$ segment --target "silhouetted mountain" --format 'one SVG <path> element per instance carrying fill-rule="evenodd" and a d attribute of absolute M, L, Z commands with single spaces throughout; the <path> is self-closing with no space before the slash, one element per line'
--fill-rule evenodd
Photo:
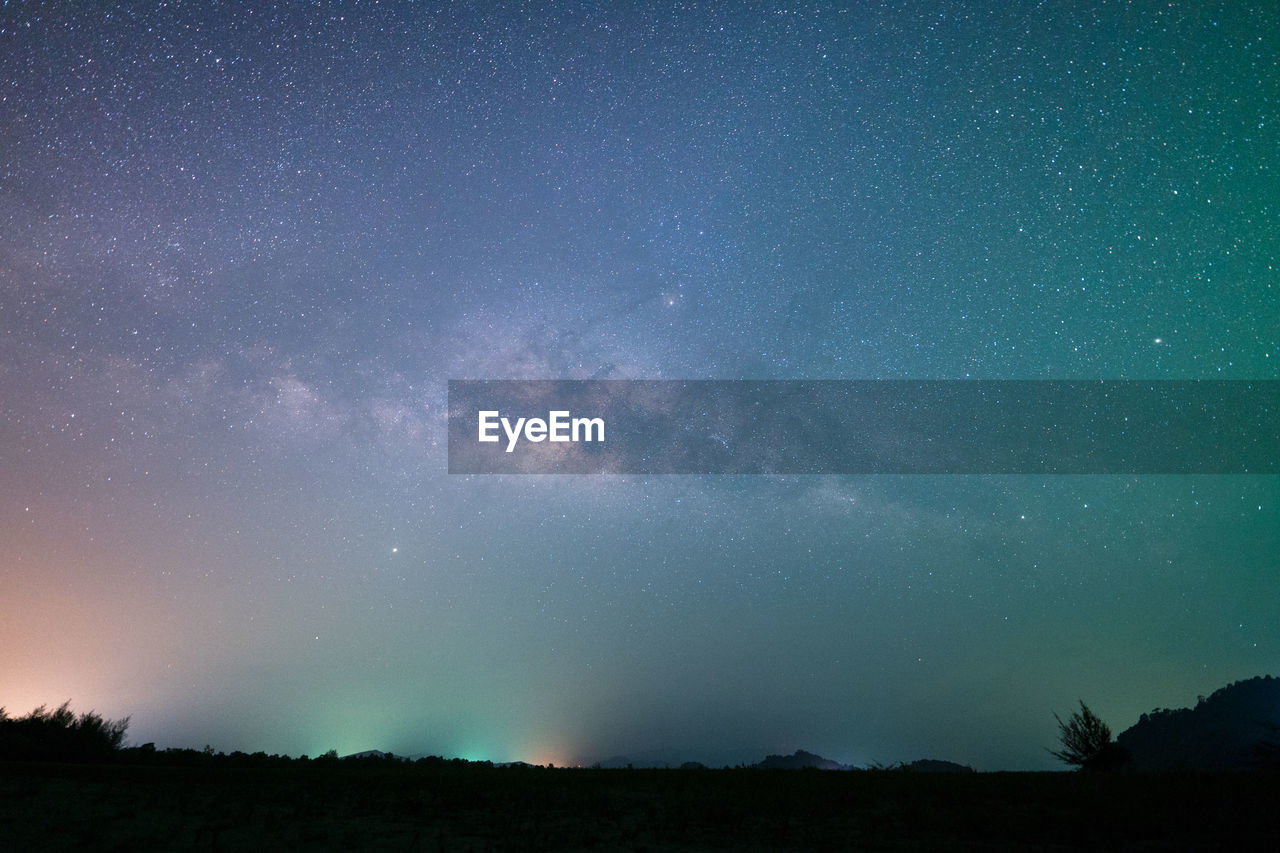
<path fill-rule="evenodd" d="M 397 758 L 401 760 L 409 760 L 402 756 L 398 756 L 393 753 L 372 749 L 343 756 L 340 758 L 345 759 L 392 758 Z"/>
<path fill-rule="evenodd" d="M 596 762 L 592 765 L 604 769 L 665 769 L 671 766 L 669 762 L 658 760 L 635 759 L 622 755 L 618 755 Z"/>
<path fill-rule="evenodd" d="M 1267 744 L 1275 744 L 1280 724 L 1280 678 L 1259 676 L 1221 688 L 1207 698 L 1201 697 L 1195 707 L 1174 710 L 1160 709 L 1142 715 L 1138 723 L 1120 734 L 1115 740 L 1132 754 L 1132 768 L 1137 770 L 1220 769 L 1252 769 L 1267 760 Z"/>
<path fill-rule="evenodd" d="M 811 768 L 826 770 L 849 770 L 855 768 L 802 750 L 798 750 L 790 756 L 770 755 L 754 766 L 761 769 L 784 769 L 789 770 Z"/>
<path fill-rule="evenodd" d="M 920 759 L 904 765 L 902 769 L 918 772 L 941 773 L 972 773 L 976 772 L 973 767 L 945 760 L 929 759 Z"/>

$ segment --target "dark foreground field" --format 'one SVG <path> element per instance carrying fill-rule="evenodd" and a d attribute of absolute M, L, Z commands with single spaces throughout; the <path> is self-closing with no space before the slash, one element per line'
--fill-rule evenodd
<path fill-rule="evenodd" d="M 897 771 L 840 772 L 735 770 L 569 770 L 452 765 L 426 767 L 379 762 L 260 767 L 129 765 L 0 764 L 0 850 L 551 850 L 757 850 L 862 849 L 881 850 L 1224 849 L 1280 850 L 1280 776 L 1244 774 L 1137 775 L 1031 774 L 940 775 Z"/>

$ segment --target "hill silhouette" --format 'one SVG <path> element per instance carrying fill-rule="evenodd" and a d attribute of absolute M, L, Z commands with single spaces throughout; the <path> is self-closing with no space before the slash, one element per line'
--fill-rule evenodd
<path fill-rule="evenodd" d="M 798 750 L 790 756 L 770 755 L 754 766 L 760 769 L 784 769 L 791 770 L 812 768 L 824 770 L 848 770 L 854 768 L 803 750 Z"/>
<path fill-rule="evenodd" d="M 594 762 L 591 766 L 603 769 L 665 769 L 671 766 L 669 762 L 651 758 L 637 758 L 624 755 L 617 755 Z"/>
<path fill-rule="evenodd" d="M 1117 736 L 1116 741 L 1130 752 L 1132 770 L 1248 770 L 1264 765 L 1280 766 L 1280 677 L 1258 676 L 1219 689 L 1207 698 L 1201 697 L 1194 708 L 1158 709 L 1142 715 L 1138 723 Z"/>
<path fill-rule="evenodd" d="M 976 773 L 975 769 L 971 766 L 945 760 L 931 759 L 920 759 L 904 765 L 903 769 L 916 772 L 931 773 Z"/>

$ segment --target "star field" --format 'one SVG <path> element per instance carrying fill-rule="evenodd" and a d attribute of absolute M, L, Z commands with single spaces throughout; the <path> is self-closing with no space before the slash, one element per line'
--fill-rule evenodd
<path fill-rule="evenodd" d="M 1280 665 L 1276 477 L 467 477 L 446 475 L 445 382 L 463 378 L 1279 379 L 1280 17 L 1268 4 L 962 3 L 799 5 L 524 3 L 428 8 L 406 3 L 6 4 L 0 12 L 0 704 L 15 712 L 64 699 L 132 720 L 138 742 L 294 753 L 373 749 L 563 763 L 624 753 L 732 763 L 803 747 L 848 763 L 944 758 L 984 768 L 1049 768 L 1053 715 L 1082 697 L 1114 727 Z"/>

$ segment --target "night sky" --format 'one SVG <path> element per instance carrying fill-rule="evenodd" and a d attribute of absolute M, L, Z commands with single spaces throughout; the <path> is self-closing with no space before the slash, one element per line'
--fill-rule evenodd
<path fill-rule="evenodd" d="M 729 764 L 802 748 L 851 764 L 941 757 L 987 769 L 1053 768 L 1054 718 L 1083 699 L 1118 731 L 1154 707 L 1181 707 L 1233 680 L 1280 670 L 1280 478 L 1273 476 L 452 476 L 446 473 L 446 382 L 451 379 L 1278 379 L 1280 352 L 1280 14 L 1273 3 L 1050 3 L 644 4 L 173 3 L 0 5 L 0 705 L 17 714 L 44 703 L 132 718 L 132 743 L 296 754 L 371 749 L 560 764 L 624 755 Z"/>

